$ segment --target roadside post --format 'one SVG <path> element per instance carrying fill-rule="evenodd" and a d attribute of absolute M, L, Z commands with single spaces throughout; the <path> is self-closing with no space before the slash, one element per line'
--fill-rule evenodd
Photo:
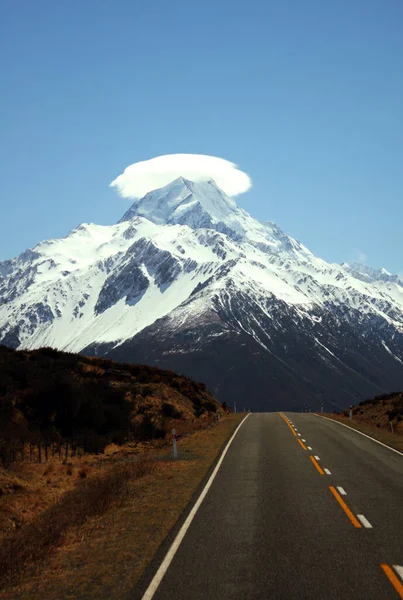
<path fill-rule="evenodd" d="M 176 429 L 172 429 L 172 434 L 173 452 L 173 458 L 176 459 L 177 459 L 178 456 L 176 438 Z"/>
<path fill-rule="evenodd" d="M 221 415 L 220 411 L 218 411 L 218 423 L 220 423 Z"/>
<path fill-rule="evenodd" d="M 390 422 L 391 432 L 393 435 L 394 431 L 393 424 L 391 420 Z"/>
<path fill-rule="evenodd" d="M 234 415 L 237 411 L 236 410 L 236 404 L 234 401 Z"/>
<path fill-rule="evenodd" d="M 321 413 L 323 413 L 324 412 L 323 401 L 321 404 Z"/>
<path fill-rule="evenodd" d="M 352 419 L 352 405 L 350 405 L 349 417 L 351 421 Z"/>

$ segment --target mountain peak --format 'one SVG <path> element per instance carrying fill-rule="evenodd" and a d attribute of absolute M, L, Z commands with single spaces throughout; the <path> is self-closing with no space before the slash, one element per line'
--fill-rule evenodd
<path fill-rule="evenodd" d="M 193 229 L 204 228 L 211 228 L 232 231 L 238 234 L 244 234 L 247 228 L 245 221 L 253 219 L 222 191 L 212 178 L 205 181 L 192 181 L 183 177 L 179 177 L 161 188 L 151 191 L 142 198 L 135 201 L 119 222 L 127 221 L 139 216 L 143 217 L 159 225 L 164 224 L 176 224 L 187 225 Z"/>
<path fill-rule="evenodd" d="M 360 263 L 354 262 L 349 264 L 343 262 L 342 267 L 356 278 L 368 282 L 373 282 L 380 281 L 399 284 L 400 286 L 403 285 L 403 279 L 401 276 L 391 273 L 384 268 L 373 268 L 367 265 Z"/>

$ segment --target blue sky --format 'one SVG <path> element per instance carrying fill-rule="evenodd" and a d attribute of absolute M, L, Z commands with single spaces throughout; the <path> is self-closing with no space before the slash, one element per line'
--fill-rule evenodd
<path fill-rule="evenodd" d="M 327 2 L 316 0 L 251 1 L 207 0 L 195 3 L 181 0 L 142 2 L 130 0 L 101 1 L 3 0 L 0 10 L 0 47 L 2 93 L 0 99 L 0 260 L 9 258 L 43 239 L 61 237 L 81 222 L 115 223 L 130 205 L 108 186 L 130 163 L 169 153 L 197 153 L 222 157 L 235 163 L 252 178 L 253 188 L 236 200 L 258 219 L 272 220 L 323 258 L 336 262 L 361 259 L 394 272 L 403 272 L 403 3 L 399 0 L 342 0 Z"/>

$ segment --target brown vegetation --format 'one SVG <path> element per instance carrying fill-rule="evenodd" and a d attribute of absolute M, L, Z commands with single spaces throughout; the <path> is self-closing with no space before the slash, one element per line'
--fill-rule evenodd
<path fill-rule="evenodd" d="M 130 482 L 152 472 L 157 463 L 144 458 L 171 443 L 170 429 L 175 428 L 177 439 L 186 442 L 187 436 L 216 424 L 218 409 L 224 415 L 231 411 L 218 403 L 202 383 L 197 383 L 175 373 L 141 365 L 124 365 L 103 359 L 83 357 L 46 348 L 30 352 L 11 350 L 0 345 L 0 570 L 2 583 L 11 581 L 39 563 L 53 551 L 65 543 L 72 530 L 80 531 L 86 522 L 110 511 L 110 507 L 124 499 Z"/>
<path fill-rule="evenodd" d="M 165 371 L 144 365 L 121 364 L 101 358 L 90 358 L 46 348 L 30 352 L 12 350 L 0 345 L 0 460 L 5 466 L 16 461 L 47 461 L 51 455 L 67 461 L 69 457 L 87 453 L 101 453 L 111 443 L 119 444 L 134 440 L 138 442 L 153 439 L 164 439 L 172 424 L 178 420 L 192 422 L 207 418 L 218 410 L 220 405 L 206 389 L 204 384 L 192 381 L 171 371 Z"/>
<path fill-rule="evenodd" d="M 366 400 L 360 402 L 359 405 L 352 407 L 352 420 L 349 419 L 350 410 L 345 410 L 340 413 L 334 413 L 327 416 L 351 426 L 400 451 L 403 451 L 403 392 L 395 392 L 382 395 Z"/>
<path fill-rule="evenodd" d="M 152 473 L 143 477 L 127 480 L 127 486 L 119 501 L 114 501 L 102 515 L 88 517 L 83 525 L 72 527 L 61 536 L 61 544 L 53 549 L 40 564 L 40 570 L 29 562 L 23 577 L 13 583 L 9 581 L 0 593 L 0 598 L 6 600 L 44 600 L 61 600 L 65 598 L 111 599 L 126 598 L 157 549 L 180 515 L 220 451 L 243 416 L 239 414 L 224 417 L 218 426 L 205 428 L 178 441 L 179 459 L 173 461 L 170 447 L 147 449 L 147 456 L 152 462 Z M 117 465 L 129 458 L 130 448 L 125 446 L 113 452 L 109 447 L 106 454 L 95 457 L 97 465 Z M 138 446 L 131 451 L 139 451 Z"/>
<path fill-rule="evenodd" d="M 78 484 L 74 488 L 63 495 L 59 502 L 43 513 L 33 522 L 4 538 L 0 546 L 0 584 L 11 579 L 22 572 L 26 566 L 39 561 L 48 555 L 49 551 L 59 545 L 62 537 L 70 528 L 83 525 L 88 518 L 103 514 L 113 502 L 122 497 L 129 480 L 138 478 L 152 472 L 153 464 L 142 460 L 132 462 L 111 467 L 100 474 Z"/>

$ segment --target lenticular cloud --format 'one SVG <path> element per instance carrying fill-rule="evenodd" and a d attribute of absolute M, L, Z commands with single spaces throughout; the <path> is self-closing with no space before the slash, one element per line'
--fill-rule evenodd
<path fill-rule="evenodd" d="M 118 191 L 119 195 L 125 198 L 141 198 L 149 192 L 166 185 L 180 176 L 193 181 L 204 181 L 212 178 L 223 191 L 229 196 L 236 196 L 245 192 L 251 187 L 252 183 L 248 175 L 238 169 L 237 165 L 224 159 L 206 155 L 190 154 L 173 154 L 156 157 L 152 159 L 135 163 L 127 167 L 110 185 Z"/>

